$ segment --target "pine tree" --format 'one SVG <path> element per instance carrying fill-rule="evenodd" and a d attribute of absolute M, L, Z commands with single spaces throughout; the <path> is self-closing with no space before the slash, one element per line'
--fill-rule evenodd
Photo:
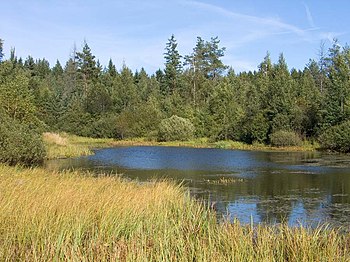
<path fill-rule="evenodd" d="M 63 74 L 63 69 L 59 61 L 60 60 L 57 60 L 55 65 L 52 69 L 52 73 L 56 78 L 62 76 Z"/>
<path fill-rule="evenodd" d="M 164 93 L 173 93 L 177 88 L 179 84 L 179 77 L 183 70 L 181 60 L 181 56 L 178 51 L 177 48 L 177 43 L 174 35 L 173 34 L 169 40 L 168 38 L 168 44 L 167 42 L 164 55 L 165 61 L 165 81 L 167 89 L 168 90 L 164 90 Z"/>
<path fill-rule="evenodd" d="M 83 88 L 83 97 L 85 101 L 86 110 L 90 102 L 88 100 L 88 94 L 89 94 L 92 87 L 97 81 L 100 70 L 95 60 L 95 56 L 92 54 L 91 50 L 86 41 L 84 41 L 82 52 L 76 52 L 75 60 L 76 59 L 77 59 L 77 63 L 78 73 L 80 74 L 82 82 Z"/>
<path fill-rule="evenodd" d="M 116 77 L 117 73 L 116 67 L 113 63 L 112 59 L 110 59 L 108 65 L 107 71 L 112 78 L 115 77 Z"/>
<path fill-rule="evenodd" d="M 220 41 L 217 37 L 211 38 L 210 42 L 204 40 L 200 37 L 197 37 L 197 41 L 192 53 L 189 55 L 185 56 L 185 63 L 188 67 L 187 74 L 191 80 L 192 84 L 191 90 L 193 104 L 194 108 L 197 108 L 199 99 L 199 93 L 202 92 L 202 97 L 207 101 L 208 95 L 210 95 L 210 84 L 205 80 L 215 80 L 228 68 L 222 63 L 221 59 L 224 55 L 225 48 L 219 48 Z"/>
<path fill-rule="evenodd" d="M 330 82 L 326 89 L 324 109 L 325 109 L 324 120 L 324 126 L 336 125 L 349 118 L 350 114 L 350 48 L 346 46 L 342 48 L 341 47 L 336 39 L 329 51 L 329 56 L 326 61 L 327 61 L 327 68 L 326 68 L 328 76 Z"/>
<path fill-rule="evenodd" d="M 206 43 L 208 51 L 207 57 L 208 63 L 207 61 L 208 68 L 206 69 L 207 73 L 206 73 L 208 78 L 211 79 L 215 79 L 223 74 L 223 72 L 229 67 L 225 66 L 221 60 L 221 59 L 224 55 L 224 53 L 226 49 L 225 47 L 219 49 L 219 45 L 220 41 L 217 36 L 213 38 L 211 38 L 210 42 Z"/>

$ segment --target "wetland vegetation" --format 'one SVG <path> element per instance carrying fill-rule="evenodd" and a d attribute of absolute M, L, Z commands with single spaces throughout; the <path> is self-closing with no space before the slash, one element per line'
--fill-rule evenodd
<path fill-rule="evenodd" d="M 89 173 L 73 172 L 50 172 L 41 168 L 27 169 L 0 165 L 0 260 L 61 261 L 105 261 L 109 260 L 130 261 L 214 261 L 348 261 L 350 257 L 349 234 L 342 234 L 333 229 L 321 227 L 312 230 L 301 227 L 292 228 L 285 225 L 274 226 L 258 225 L 260 226 L 240 225 L 238 221 L 218 224 L 214 212 L 201 202 L 194 201 L 184 188 L 173 183 L 164 181 L 151 181 L 145 184 L 136 182 L 126 181 L 121 176 L 93 176 Z"/>

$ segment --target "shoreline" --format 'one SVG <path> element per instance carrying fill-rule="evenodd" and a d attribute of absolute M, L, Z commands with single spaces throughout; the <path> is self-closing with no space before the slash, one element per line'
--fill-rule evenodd
<path fill-rule="evenodd" d="M 259 144 L 244 144 L 246 143 L 231 140 L 212 142 L 207 142 L 206 139 L 198 139 L 191 141 L 173 141 L 167 142 L 149 141 L 141 139 L 119 140 L 114 140 L 111 144 L 114 146 L 169 146 L 178 147 L 201 148 L 215 148 L 220 149 L 239 150 L 256 151 L 291 152 L 312 152 L 317 151 L 318 146 L 316 146 L 309 144 L 302 146 L 279 147 L 275 147 L 267 145 Z"/>
<path fill-rule="evenodd" d="M 189 141 L 181 141 L 161 142 L 149 140 L 142 138 L 126 139 L 122 140 L 94 138 L 82 137 L 65 133 L 44 133 L 43 136 L 47 152 L 46 160 L 66 158 L 92 155 L 94 149 L 123 146 L 164 146 L 198 148 L 213 148 L 233 150 L 261 151 L 264 152 L 313 152 L 317 151 L 318 146 L 307 142 L 301 146 L 285 147 L 273 147 L 268 145 L 258 144 L 252 144 L 252 145 L 230 140 L 225 141 L 209 142 L 207 138 L 196 139 Z"/>

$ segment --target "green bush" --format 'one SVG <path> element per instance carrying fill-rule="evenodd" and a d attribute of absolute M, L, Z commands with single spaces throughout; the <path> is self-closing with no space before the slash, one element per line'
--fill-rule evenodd
<path fill-rule="evenodd" d="M 279 130 L 281 131 L 276 131 L 276 132 L 270 135 L 270 137 L 271 145 L 274 146 L 280 147 L 287 146 L 300 146 L 302 141 L 301 140 L 300 138 L 295 132 L 291 131 Z"/>
<path fill-rule="evenodd" d="M 11 165 L 20 164 L 28 166 L 37 165 L 42 163 L 46 154 L 45 153 L 45 149 L 41 134 L 31 128 L 27 125 L 22 124 L 18 124 L 17 122 L 6 119 L 6 121 L 2 121 L 0 125 L 0 162 L 7 163 Z"/>
<path fill-rule="evenodd" d="M 183 141 L 192 139 L 194 136 L 195 129 L 193 124 L 187 119 L 179 117 L 175 115 L 172 116 L 172 117 L 162 120 L 159 126 L 158 135 L 158 140 L 161 141 L 172 141 L 179 140 Z"/>
<path fill-rule="evenodd" d="M 105 115 L 107 116 L 103 116 L 92 123 L 89 129 L 89 136 L 95 138 L 116 138 L 118 137 L 116 125 L 117 121 L 117 117 L 112 115 Z"/>
<path fill-rule="evenodd" d="M 331 127 L 324 131 L 319 138 L 321 148 L 339 152 L 348 153 L 350 152 L 350 121 L 346 121 L 341 124 Z"/>

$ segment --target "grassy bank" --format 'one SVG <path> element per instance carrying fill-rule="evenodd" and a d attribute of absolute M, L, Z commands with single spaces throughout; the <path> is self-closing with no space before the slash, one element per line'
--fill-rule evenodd
<path fill-rule="evenodd" d="M 43 134 L 43 138 L 45 143 L 47 154 L 47 158 L 49 159 L 66 158 L 80 156 L 89 155 L 93 154 L 91 149 L 96 148 L 108 147 L 113 146 L 113 139 L 99 139 L 93 138 L 83 137 L 72 135 L 65 133 L 47 133 L 49 132 Z"/>
<path fill-rule="evenodd" d="M 234 149 L 241 150 L 264 151 L 289 151 L 293 152 L 302 151 L 315 151 L 319 147 L 317 143 L 313 144 L 306 141 L 300 146 L 279 147 L 275 147 L 263 144 L 246 144 L 242 142 L 235 141 L 229 140 L 223 141 L 211 142 L 206 138 L 201 138 L 195 139 L 188 141 L 180 141 L 158 142 L 153 140 L 149 140 L 142 138 L 137 138 L 131 139 L 117 141 L 113 141 L 112 144 L 116 146 L 127 146 L 146 145 L 169 146 L 178 146 L 200 148 L 211 148 Z"/>
<path fill-rule="evenodd" d="M 350 261 L 350 235 L 339 234 L 334 230 L 310 230 L 298 228 L 260 226 L 253 228 L 228 223 L 217 224 L 214 213 L 190 198 L 183 188 L 168 182 L 151 182 L 147 184 L 140 184 L 136 182 L 128 182 L 119 177 L 92 177 L 87 174 L 73 173 L 50 173 L 42 169 L 25 169 L 0 165 L 0 261 L 105 261 L 109 260 L 128 261 Z"/>

